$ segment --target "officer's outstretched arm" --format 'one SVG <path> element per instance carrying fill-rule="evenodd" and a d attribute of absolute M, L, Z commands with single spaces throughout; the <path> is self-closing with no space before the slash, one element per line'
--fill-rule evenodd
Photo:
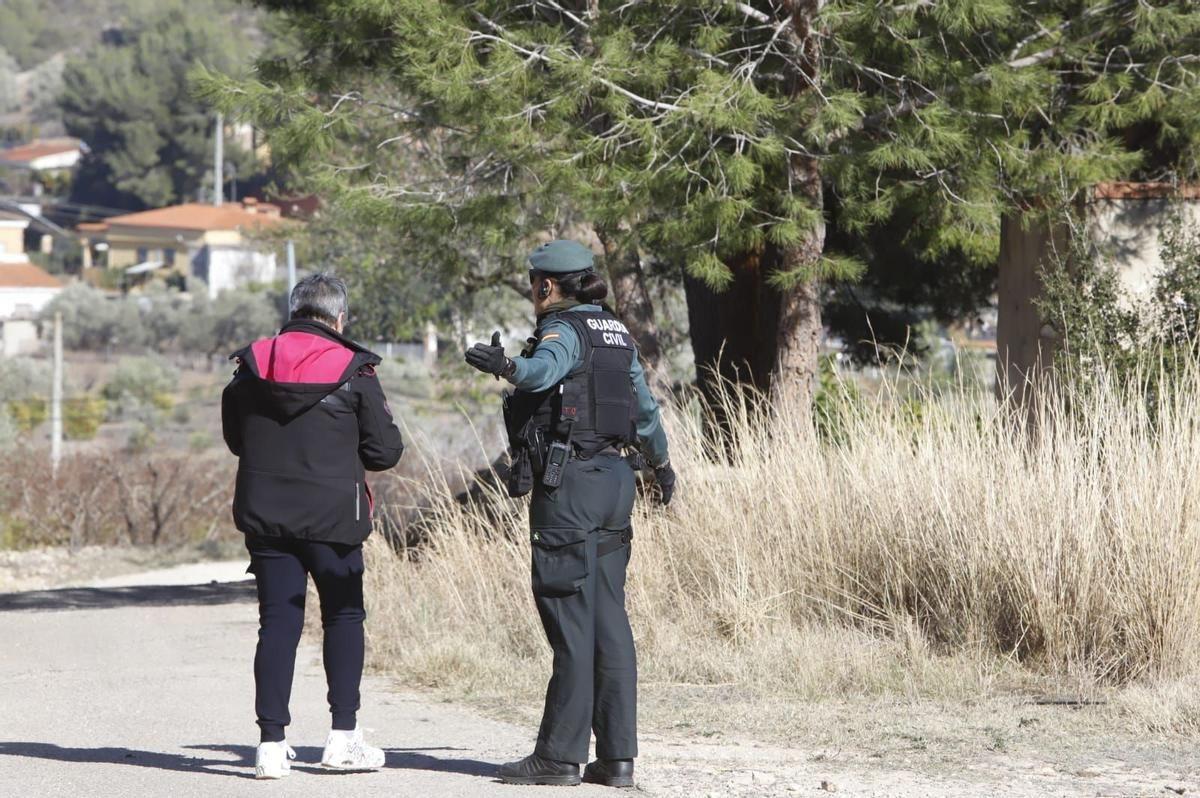
<path fill-rule="evenodd" d="M 580 342 L 574 329 L 566 322 L 555 322 L 547 325 L 530 356 L 515 359 L 515 369 L 506 379 L 520 390 L 534 393 L 550 389 L 561 382 L 578 364 L 580 356 Z"/>

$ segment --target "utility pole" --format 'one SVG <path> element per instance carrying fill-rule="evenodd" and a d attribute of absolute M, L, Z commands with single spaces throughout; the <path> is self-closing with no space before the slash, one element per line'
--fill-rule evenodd
<path fill-rule="evenodd" d="M 294 243 L 292 239 L 288 239 L 286 243 L 287 276 L 288 292 L 289 299 L 297 281 L 295 254 Z"/>
<path fill-rule="evenodd" d="M 51 409 L 51 459 L 52 473 L 56 476 L 60 465 L 62 453 L 63 421 L 62 413 L 63 385 L 63 359 L 62 314 L 56 313 L 54 319 L 53 364 Z"/>
<path fill-rule="evenodd" d="M 213 204 L 220 207 L 223 202 L 223 169 L 224 165 L 223 144 L 223 113 L 217 111 L 216 118 L 214 140 L 214 171 Z"/>

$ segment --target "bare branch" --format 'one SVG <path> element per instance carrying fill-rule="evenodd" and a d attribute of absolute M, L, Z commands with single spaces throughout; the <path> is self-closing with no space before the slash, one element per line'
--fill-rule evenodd
<path fill-rule="evenodd" d="M 771 22 L 771 17 L 767 14 L 754 8 L 746 3 L 742 2 L 733 2 L 732 5 L 738 12 L 758 22 L 765 24 Z"/>

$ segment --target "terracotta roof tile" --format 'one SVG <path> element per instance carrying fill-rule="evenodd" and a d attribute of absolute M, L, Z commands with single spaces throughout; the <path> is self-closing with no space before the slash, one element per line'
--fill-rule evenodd
<path fill-rule="evenodd" d="M 26 144 L 0 151 L 0 162 L 17 163 L 27 163 L 38 158 L 79 150 L 81 145 L 77 139 L 47 139 L 45 140 L 36 140 Z"/>
<path fill-rule="evenodd" d="M 281 222 L 278 206 L 258 202 L 256 211 L 248 211 L 239 203 L 229 203 L 219 206 L 197 203 L 184 204 L 113 217 L 104 221 L 107 226 L 168 228 L 199 230 L 232 230 L 270 225 Z"/>
<path fill-rule="evenodd" d="M 0 289 L 17 288 L 63 288 L 63 282 L 34 264 L 26 262 L 17 264 L 5 263 L 0 263 Z"/>
<path fill-rule="evenodd" d="M 1095 184 L 1093 195 L 1094 199 L 1156 199 L 1161 198 L 1200 199 L 1200 185 L 1194 184 L 1175 185 L 1168 183 L 1134 182 L 1113 181 Z"/>

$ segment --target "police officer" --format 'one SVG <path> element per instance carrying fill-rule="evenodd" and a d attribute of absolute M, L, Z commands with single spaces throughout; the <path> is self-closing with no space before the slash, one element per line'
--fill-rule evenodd
<path fill-rule="evenodd" d="M 533 483 L 530 516 L 533 591 L 540 618 L 553 652 L 553 668 L 534 754 L 499 768 L 499 779 L 514 784 L 579 785 L 579 763 L 587 761 L 591 732 L 595 731 L 597 759 L 586 766 L 581 781 L 617 787 L 633 787 L 633 761 L 636 756 L 636 656 L 624 601 L 626 570 L 631 554 L 631 515 L 635 492 L 635 472 L 623 455 L 627 447 L 638 446 L 655 470 L 659 501 L 666 505 L 673 495 L 675 480 L 657 404 L 649 392 L 633 338 L 623 324 L 600 302 L 608 295 L 605 283 L 594 270 L 592 251 L 578 242 L 559 240 L 542 245 L 529 256 L 531 291 L 538 322 L 531 348 L 515 359 L 507 358 L 496 334 L 489 345 L 477 344 L 465 353 L 469 365 L 507 380 L 517 388 L 506 400 L 506 419 L 514 449 L 514 472 L 527 454 Z"/>

